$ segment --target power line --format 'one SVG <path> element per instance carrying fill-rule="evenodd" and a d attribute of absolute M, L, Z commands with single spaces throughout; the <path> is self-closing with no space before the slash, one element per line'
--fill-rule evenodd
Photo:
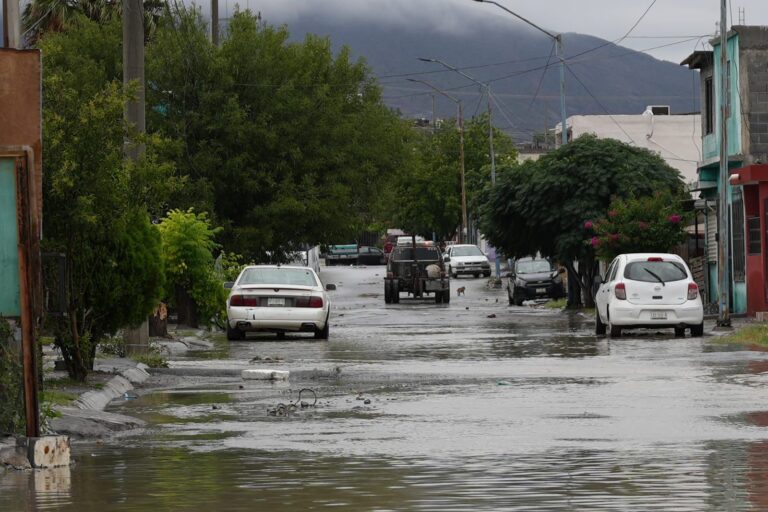
<path fill-rule="evenodd" d="M 534 103 L 538 96 L 545 77 L 547 71 L 551 61 L 552 56 L 555 50 L 556 42 L 553 42 L 551 48 L 549 56 L 545 65 L 545 69 L 542 71 L 535 93 L 528 106 L 528 110 L 529 112 Z"/>

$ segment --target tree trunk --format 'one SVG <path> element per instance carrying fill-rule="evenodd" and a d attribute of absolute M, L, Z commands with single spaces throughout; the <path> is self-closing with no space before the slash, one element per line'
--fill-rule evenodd
<path fill-rule="evenodd" d="M 197 307 L 194 301 L 185 289 L 179 286 L 176 286 L 176 301 L 178 324 L 196 328 L 199 326 Z"/>
<path fill-rule="evenodd" d="M 149 336 L 168 337 L 167 324 L 167 307 L 165 303 L 161 302 L 155 309 L 149 319 Z"/>

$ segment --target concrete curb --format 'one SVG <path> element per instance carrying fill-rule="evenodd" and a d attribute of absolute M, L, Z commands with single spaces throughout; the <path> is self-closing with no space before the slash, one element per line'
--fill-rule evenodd
<path fill-rule="evenodd" d="M 134 384 L 140 384 L 146 381 L 150 376 L 146 369 L 145 365 L 140 363 L 135 367 L 125 369 L 106 383 L 102 389 L 84 392 L 74 403 L 74 406 L 79 409 L 84 409 L 102 411 L 114 399 L 125 394 L 127 392 L 134 389 Z"/>

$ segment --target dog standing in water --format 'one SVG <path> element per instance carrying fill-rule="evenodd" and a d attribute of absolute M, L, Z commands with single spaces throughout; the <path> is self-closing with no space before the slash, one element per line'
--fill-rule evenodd
<path fill-rule="evenodd" d="M 464 295 L 465 291 L 465 287 L 462 286 L 457 289 L 457 296 L 461 296 Z"/>

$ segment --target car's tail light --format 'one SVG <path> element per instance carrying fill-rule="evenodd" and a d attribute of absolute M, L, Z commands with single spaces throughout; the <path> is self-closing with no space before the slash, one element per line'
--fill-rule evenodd
<path fill-rule="evenodd" d="M 663 262 L 663 258 L 659 257 L 649 257 L 647 260 L 647 261 L 652 262 Z"/>
<path fill-rule="evenodd" d="M 294 299 L 294 307 L 323 308 L 323 300 L 321 297 L 313 296 L 309 296 L 307 297 L 298 297 Z"/>
<path fill-rule="evenodd" d="M 230 306 L 239 307 L 258 307 L 259 303 L 259 299 L 255 296 L 237 295 L 233 295 L 230 299 Z"/>
<path fill-rule="evenodd" d="M 617 283 L 614 288 L 615 295 L 617 299 L 622 300 L 626 300 L 626 288 L 624 283 Z"/>
<path fill-rule="evenodd" d="M 689 283 L 688 288 L 688 292 L 687 299 L 690 300 L 695 300 L 698 296 L 698 285 L 695 283 Z"/>

